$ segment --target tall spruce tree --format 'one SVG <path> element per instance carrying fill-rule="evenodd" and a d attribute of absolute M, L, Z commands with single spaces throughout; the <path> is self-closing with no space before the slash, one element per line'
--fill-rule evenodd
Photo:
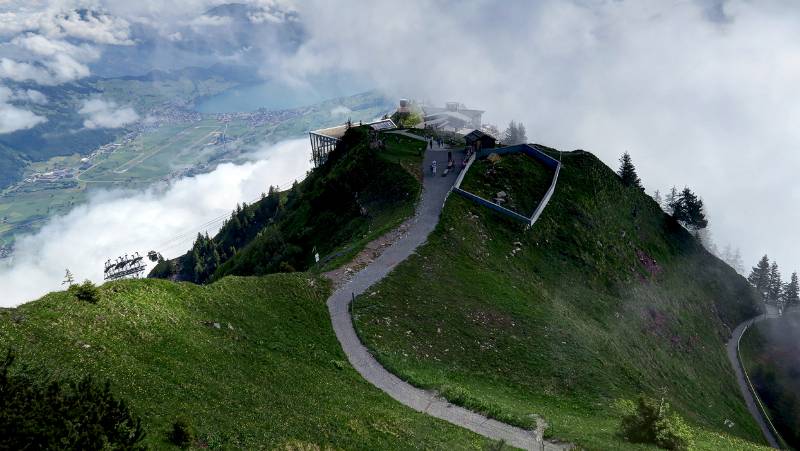
<path fill-rule="evenodd" d="M 782 301 L 783 284 L 780 271 L 777 262 L 773 261 L 770 267 L 768 291 L 768 301 L 775 303 Z"/>
<path fill-rule="evenodd" d="M 800 283 L 798 283 L 798 276 L 796 271 L 791 274 L 790 280 L 784 287 L 783 293 L 784 297 L 784 301 L 788 307 L 788 305 L 800 305 Z"/>
<path fill-rule="evenodd" d="M 748 280 L 761 296 L 763 300 L 766 300 L 769 292 L 770 280 L 770 264 L 768 256 L 764 255 L 753 269 L 748 277 Z"/>
<path fill-rule="evenodd" d="M 721 254 L 721 257 L 725 262 L 739 273 L 742 274 L 744 273 L 744 266 L 742 260 L 740 251 L 738 248 L 734 249 L 730 244 L 727 244 Z"/>
<path fill-rule="evenodd" d="M 504 141 L 506 145 L 514 145 L 519 143 L 519 132 L 518 127 L 516 122 L 512 120 L 509 124 L 507 128 L 504 133 Z"/>
<path fill-rule="evenodd" d="M 635 187 L 643 190 L 644 189 L 634 167 L 630 154 L 626 151 L 620 159 L 620 166 L 618 173 L 624 185 L 630 187 Z"/>
<path fill-rule="evenodd" d="M 526 130 L 523 124 L 524 123 L 519 122 L 517 128 L 517 144 L 524 144 L 528 142 L 528 139 L 526 134 Z"/>
<path fill-rule="evenodd" d="M 658 207 L 662 207 L 663 201 L 662 194 L 661 196 L 660 190 L 656 189 L 653 195 L 653 198 L 655 202 L 660 206 Z"/>
<path fill-rule="evenodd" d="M 686 186 L 681 192 L 677 198 L 670 206 L 673 211 L 673 217 L 682 223 L 688 229 L 695 231 L 708 227 L 708 221 L 705 216 L 703 202 L 700 198 Z"/>
<path fill-rule="evenodd" d="M 666 195 L 665 195 L 662 209 L 669 214 L 672 215 L 674 214 L 674 210 L 673 206 L 678 198 L 678 191 L 674 185 Z"/>

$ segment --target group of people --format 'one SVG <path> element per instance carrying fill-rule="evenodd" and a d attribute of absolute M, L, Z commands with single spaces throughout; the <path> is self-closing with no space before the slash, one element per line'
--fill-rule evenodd
<path fill-rule="evenodd" d="M 449 172 L 453 170 L 455 166 L 455 164 L 453 156 L 452 151 L 448 151 L 448 161 L 447 166 L 444 172 L 443 171 L 443 176 L 446 176 Z M 431 164 L 431 173 L 435 176 L 437 172 L 438 164 L 437 160 L 433 160 Z M 462 171 L 466 166 L 467 161 L 467 157 L 462 159 L 461 166 Z"/>
<path fill-rule="evenodd" d="M 433 150 L 433 146 L 435 142 L 439 148 L 443 147 L 444 143 L 443 139 L 439 137 L 433 137 L 429 138 L 429 148 Z"/>

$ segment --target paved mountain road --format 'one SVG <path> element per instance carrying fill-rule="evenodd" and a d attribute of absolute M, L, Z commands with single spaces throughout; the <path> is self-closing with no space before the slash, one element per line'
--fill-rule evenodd
<path fill-rule="evenodd" d="M 750 385 L 738 356 L 739 350 L 739 345 L 741 338 L 747 329 L 753 324 L 773 316 L 767 314 L 763 314 L 739 324 L 734 330 L 731 338 L 726 345 L 728 358 L 734 370 L 739 387 L 748 409 L 751 415 L 758 424 L 764 436 L 771 447 L 781 449 L 776 438 L 768 424 L 768 420 L 764 417 L 750 388 Z"/>

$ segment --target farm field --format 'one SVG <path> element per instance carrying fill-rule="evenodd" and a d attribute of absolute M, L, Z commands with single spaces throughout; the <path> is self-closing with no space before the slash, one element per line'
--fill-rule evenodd
<path fill-rule="evenodd" d="M 143 189 L 156 183 L 213 170 L 220 162 L 241 161 L 244 154 L 261 145 L 301 137 L 309 130 L 340 123 L 349 117 L 354 121 L 375 119 L 389 108 L 389 101 L 373 91 L 348 97 L 328 100 L 315 105 L 283 111 L 262 110 L 252 113 L 239 113 L 212 115 L 201 115 L 199 120 L 180 122 L 165 122 L 136 134 L 129 133 L 116 140 L 106 151 L 95 153 L 90 159 L 78 153 L 58 156 L 31 164 L 26 168 L 25 178 L 54 171 L 66 171 L 66 175 L 20 182 L 0 192 L 0 247 L 12 246 L 18 235 L 36 232 L 51 217 L 71 211 L 73 207 L 86 201 L 93 190 L 114 188 L 129 189 Z M 346 118 L 332 111 L 340 105 L 351 111 Z"/>

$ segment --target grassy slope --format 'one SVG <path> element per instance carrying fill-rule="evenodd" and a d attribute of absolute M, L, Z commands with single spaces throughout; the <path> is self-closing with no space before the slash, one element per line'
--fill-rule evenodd
<path fill-rule="evenodd" d="M 780 318 L 767 320 L 753 325 L 744 335 L 740 344 L 740 351 L 742 359 L 751 379 L 767 409 L 775 427 L 791 447 L 800 448 L 800 359 L 797 355 L 797 344 L 800 339 L 800 316 L 796 313 L 789 313 Z"/>
<path fill-rule="evenodd" d="M 332 153 L 327 163 L 313 172 L 306 180 L 299 184 L 297 200 L 287 202 L 276 222 L 288 242 L 301 248 L 301 262 L 294 266 L 300 270 L 313 265 L 312 250 L 315 246 L 324 261 L 331 259 L 332 264 L 341 263 L 359 251 L 367 243 L 395 227 L 412 214 L 420 191 L 419 172 L 422 156 L 421 149 L 424 143 L 409 138 L 389 136 L 386 151 L 369 150 L 366 130 L 354 127 L 343 140 L 344 145 Z M 214 278 L 230 274 L 247 275 L 259 275 L 263 260 L 270 257 L 264 251 L 267 235 L 256 238 L 220 266 Z M 326 269 L 333 265 L 327 263 Z M 362 206 L 366 214 L 361 213 Z"/>
<path fill-rule="evenodd" d="M 227 278 L 207 287 L 153 280 L 115 282 L 102 287 L 102 300 L 96 305 L 80 302 L 61 291 L 15 309 L 0 310 L 0 344 L 19 349 L 20 361 L 68 377 L 89 373 L 113 381 L 113 390 L 131 401 L 134 410 L 144 417 L 148 433 L 147 444 L 160 448 L 168 446 L 163 437 L 176 415 L 186 414 L 209 446 L 228 448 L 270 448 L 295 440 L 347 449 L 478 448 L 489 444 L 476 435 L 407 409 L 369 385 L 350 367 L 333 334 L 324 302 L 329 292 L 326 283 L 303 273 L 252 278 Z"/>
<path fill-rule="evenodd" d="M 325 271 L 334 269 L 349 261 L 370 242 L 395 228 L 414 213 L 415 205 L 421 192 L 422 166 L 425 144 L 417 140 L 389 133 L 384 133 L 380 136 L 386 147 L 378 153 L 379 157 L 393 165 L 393 172 L 400 173 L 396 164 L 408 173 L 396 176 L 410 194 L 399 202 L 393 203 L 379 215 L 370 218 L 366 231 L 360 235 L 356 235 L 348 242 L 329 252 L 326 259 L 314 268 L 315 271 Z M 379 179 L 385 183 L 387 179 Z"/>
<path fill-rule="evenodd" d="M 703 249 L 644 193 L 622 186 L 613 172 L 590 154 L 578 151 L 564 154 L 564 165 L 556 192 L 539 222 L 529 231 L 458 196 L 450 196 L 437 229 L 418 253 L 403 263 L 369 295 L 357 299 L 354 309 L 356 326 L 368 346 L 387 367 L 416 385 L 438 389 L 451 399 L 520 425 L 531 424 L 530 413 L 542 414 L 551 425 L 550 434 L 593 449 L 637 449 L 614 436 L 620 417 L 613 405 L 616 398 L 632 398 L 641 392 L 654 394 L 663 387 L 672 403 L 698 429 L 700 449 L 745 449 L 757 447 L 734 436 L 761 443 L 760 435 L 741 398 L 723 348 L 730 327 L 753 313 L 755 300 L 746 281 Z M 734 429 L 723 428 L 725 418 L 735 421 Z M 512 256 L 515 241 L 521 242 L 521 251 Z"/>
<path fill-rule="evenodd" d="M 503 191 L 507 194 L 506 201 L 503 206 L 528 217 L 532 215 L 542 198 L 550 186 L 552 179 L 552 171 L 542 164 L 536 164 L 530 156 L 522 154 L 502 155 L 495 165 L 489 159 L 482 159 L 474 162 L 464 179 L 461 188 L 493 202 L 498 192 Z"/>

